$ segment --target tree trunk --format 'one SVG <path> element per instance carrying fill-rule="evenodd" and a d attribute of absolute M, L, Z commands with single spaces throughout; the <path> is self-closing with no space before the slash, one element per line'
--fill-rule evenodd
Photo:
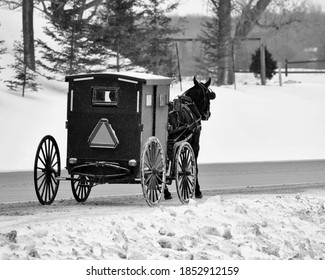
<path fill-rule="evenodd" d="M 236 39 L 242 39 L 247 37 L 247 36 L 252 30 L 255 25 L 260 18 L 263 13 L 266 9 L 268 5 L 273 1 L 271 0 L 259 0 L 253 8 L 249 4 L 245 6 L 240 17 L 240 19 L 236 27 L 235 38 Z"/>
<path fill-rule="evenodd" d="M 218 52 L 218 85 L 227 85 L 233 83 L 233 72 L 231 46 L 232 42 L 231 37 L 231 0 L 220 0 L 218 8 L 219 25 Z"/>
<path fill-rule="evenodd" d="M 23 11 L 22 15 L 23 19 L 23 30 L 24 52 L 24 64 L 32 70 L 35 71 L 35 55 L 34 40 L 33 19 L 33 9 L 34 7 L 33 0 L 24 0 L 23 3 Z"/>

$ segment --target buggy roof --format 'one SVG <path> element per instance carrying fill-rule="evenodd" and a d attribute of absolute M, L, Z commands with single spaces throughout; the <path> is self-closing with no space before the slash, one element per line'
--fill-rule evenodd
<path fill-rule="evenodd" d="M 97 77 L 102 77 L 115 78 L 123 80 L 132 81 L 138 83 L 143 83 L 147 85 L 166 85 L 166 84 L 170 85 L 172 81 L 172 79 L 167 77 L 156 75 L 144 73 L 134 72 L 102 72 L 100 73 L 88 73 L 66 76 L 65 79 L 66 82 L 74 80 L 75 82 L 76 80 L 91 79 Z"/>

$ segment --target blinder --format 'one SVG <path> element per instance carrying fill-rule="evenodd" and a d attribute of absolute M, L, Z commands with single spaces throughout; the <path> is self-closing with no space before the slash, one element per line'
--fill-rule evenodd
<path fill-rule="evenodd" d="M 177 98 L 173 100 L 173 110 L 177 112 L 179 112 L 181 109 L 181 100 L 178 98 Z"/>

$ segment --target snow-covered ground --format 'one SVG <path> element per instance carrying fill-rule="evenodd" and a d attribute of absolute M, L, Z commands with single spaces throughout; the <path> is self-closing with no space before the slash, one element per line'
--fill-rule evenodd
<path fill-rule="evenodd" d="M 148 208 L 141 197 L 132 196 L 90 199 L 86 204 L 78 204 L 73 201 L 59 201 L 45 208 L 36 203 L 0 204 L 0 259 L 157 259 L 312 259 L 325 259 L 325 190 L 311 190 L 302 193 L 256 194 L 205 197 L 199 201 L 192 201 L 187 205 L 180 205 L 176 198 L 155 208 Z M 211 104 L 212 117 L 203 127 L 200 162 L 221 162 L 325 159 L 325 75 L 296 75 L 283 76 L 284 84 L 280 88 L 277 76 L 265 86 L 260 86 L 252 75 L 237 75 L 237 90 L 232 87 L 212 87 L 218 96 Z M 10 70 L 2 70 L 0 80 L 0 171 L 32 170 L 36 148 L 41 138 L 50 133 L 57 139 L 63 159 L 66 152 L 66 100 L 67 84 L 39 78 L 42 89 L 37 93 L 28 92 L 24 98 L 17 93 L 9 91 L 2 82 L 11 76 Z M 17 25 L 0 8 L 1 30 L 9 52 L 1 60 L 1 66 L 12 60 L 10 43 L 17 34 Z M 179 85 L 172 85 L 171 96 L 179 94 Z M 192 85 L 190 78 L 183 83 L 184 90 Z"/>
<path fill-rule="evenodd" d="M 158 259 L 193 260 L 224 260 L 261 259 L 274 260 L 278 259 L 295 260 L 305 259 L 316 260 L 325 259 L 325 190 L 313 190 L 308 193 L 292 194 L 262 194 L 219 196 L 210 197 L 198 202 L 193 200 L 187 205 L 180 206 L 177 200 L 165 202 L 163 206 L 152 208 L 147 207 L 140 196 L 129 196 L 91 199 L 85 204 L 79 205 L 72 201 L 59 201 L 48 207 L 43 207 L 35 203 L 25 203 L 13 205 L 0 205 L 0 259 L 114 259 L 153 260 Z"/>

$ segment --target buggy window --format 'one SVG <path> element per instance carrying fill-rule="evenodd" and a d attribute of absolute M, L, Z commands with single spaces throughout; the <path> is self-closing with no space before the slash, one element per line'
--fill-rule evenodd
<path fill-rule="evenodd" d="M 118 100 L 118 88 L 108 87 L 104 87 L 96 86 L 91 88 L 92 101 L 92 105 L 95 106 L 117 106 Z"/>

